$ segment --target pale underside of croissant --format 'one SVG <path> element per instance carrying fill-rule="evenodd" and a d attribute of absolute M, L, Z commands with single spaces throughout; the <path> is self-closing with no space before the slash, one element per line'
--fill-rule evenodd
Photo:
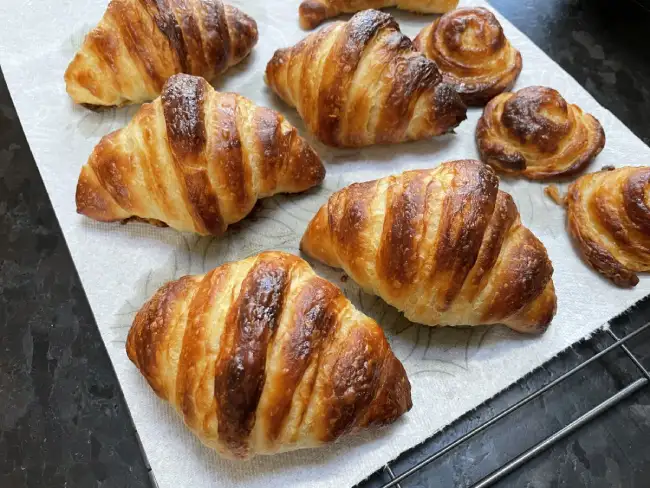
<path fill-rule="evenodd" d="M 420 13 L 438 14 L 447 12 L 455 8 L 458 4 L 460 0 L 304 0 L 299 7 L 300 24 L 303 29 L 313 29 L 327 19 L 338 15 L 342 13 L 355 13 L 367 9 L 378 9 L 392 7 L 396 7 L 400 9 Z"/>
<path fill-rule="evenodd" d="M 353 16 L 349 22 L 338 22 L 310 35 L 293 47 L 276 51 L 266 70 L 265 81 L 285 102 L 296 108 L 309 128 L 323 142 L 332 146 L 355 147 L 422 139 L 449 132 L 466 118 L 466 108 L 455 90 L 448 84 L 442 82 L 442 77 L 434 62 L 414 50 L 411 41 L 400 32 L 398 24 L 390 15 L 374 10 L 367 10 Z"/>
<path fill-rule="evenodd" d="M 258 30 L 254 20 L 236 8 L 225 4 L 220 0 L 111 0 L 102 20 L 87 36 L 65 73 L 66 90 L 75 102 L 95 106 L 118 106 L 149 101 L 159 95 L 166 80 L 174 74 L 183 73 L 201 76 L 210 80 L 246 57 L 258 40 Z"/>
<path fill-rule="evenodd" d="M 428 57 L 436 62 L 443 75 L 443 79 L 453 85 L 465 103 L 469 105 L 484 105 L 495 96 L 512 88 L 522 68 L 522 56 L 508 41 L 498 20 L 493 13 L 483 7 L 457 9 L 444 15 L 423 29 L 414 40 L 414 46 Z"/>
<path fill-rule="evenodd" d="M 183 417 L 187 426 L 208 446 L 229 458 L 246 458 L 258 454 L 269 454 L 316 446 L 333 441 L 347 433 L 392 422 L 411 408 L 410 385 L 402 365 L 392 352 L 380 327 L 371 319 L 355 309 L 338 288 L 315 274 L 306 262 L 295 256 L 279 252 L 267 252 L 241 261 L 225 264 L 201 276 L 188 276 L 166 284 L 146 303 L 136 316 L 127 340 L 127 353 L 157 394 L 170 402 Z"/>
<path fill-rule="evenodd" d="M 178 230 L 217 235 L 223 233 L 229 225 L 242 219 L 251 211 L 258 199 L 280 193 L 300 192 L 320 183 L 324 179 L 325 170 L 318 156 L 279 112 L 254 105 L 250 100 L 236 94 L 216 92 L 203 78 L 182 74 L 171 77 L 164 87 L 161 97 L 142 107 L 127 126 L 102 138 L 81 171 L 76 194 L 77 212 L 100 221 L 119 221 L 132 218 L 168 225 Z"/>
<path fill-rule="evenodd" d="M 481 159 L 500 171 L 523 176 L 533 180 L 573 175 L 581 171 L 598 155 L 605 145 L 605 134 L 601 125 L 595 117 L 582 111 L 577 105 L 569 104 L 555 89 L 533 86 L 511 93 L 504 93 L 495 97 L 488 103 L 476 129 L 476 139 Z"/>
<path fill-rule="evenodd" d="M 570 185 L 566 201 L 568 226 L 570 233 L 583 257 L 592 267 L 618 285 L 626 287 L 635 286 L 639 280 L 635 272 L 650 271 L 650 167 L 626 167 L 610 171 L 603 171 L 583 176 Z"/>
<path fill-rule="evenodd" d="M 373 181 L 351 185 L 334 194 L 311 221 L 301 243 L 301 249 L 309 255 L 333 267 L 341 268 L 367 292 L 377 295 L 403 312 L 408 320 L 429 325 L 475 325 L 500 323 L 521 332 L 542 332 L 554 317 L 556 300 L 552 278 L 553 268 L 543 244 L 521 223 L 518 211 L 510 195 L 498 190 L 498 179 L 491 168 L 477 161 L 466 160 L 445 163 L 435 169 L 411 171 Z"/>

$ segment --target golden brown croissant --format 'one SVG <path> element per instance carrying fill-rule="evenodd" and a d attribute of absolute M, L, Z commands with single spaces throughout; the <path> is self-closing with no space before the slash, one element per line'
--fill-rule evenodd
<path fill-rule="evenodd" d="M 448 132 L 466 118 L 466 108 L 453 88 L 444 82 L 435 64 L 413 49 L 411 41 L 400 32 L 398 23 L 389 15 L 373 9 L 356 14 L 350 21 L 332 24 L 310 35 L 293 47 L 276 51 L 266 70 L 266 82 L 284 101 L 297 109 L 311 131 L 330 146 L 355 147 L 428 138 Z"/>
<path fill-rule="evenodd" d="M 624 167 L 610 171 L 603 171 L 583 176 L 570 185 L 566 201 L 568 225 L 569 231 L 585 260 L 595 269 L 618 285 L 626 287 L 635 286 L 639 280 L 635 272 L 650 271 L 650 181 L 650 167 Z"/>
<path fill-rule="evenodd" d="M 221 234 L 231 224 L 244 218 L 252 209 L 258 199 L 280 193 L 300 192 L 320 183 L 324 179 L 325 170 L 318 156 L 282 115 L 272 110 L 257 106 L 247 99 L 237 94 L 216 92 L 203 78 L 181 74 L 170 77 L 163 90 L 161 97 L 143 106 L 127 126 L 104 137 L 95 148 L 86 165 L 82 168 L 77 187 L 76 200 L 78 212 L 99 221 L 117 221 L 131 218 L 169 225 L 175 229 L 203 234 Z"/>
<path fill-rule="evenodd" d="M 467 105 L 483 105 L 498 94 L 511 89 L 522 69 L 522 59 L 520 53 L 508 41 L 499 22 L 492 12 L 482 7 L 454 9 L 423 29 L 414 40 L 414 47 L 436 62 L 443 75 L 443 79 L 453 86 Z"/>
<path fill-rule="evenodd" d="M 553 268 L 543 245 L 520 221 L 519 214 L 511 195 L 498 190 L 499 181 L 492 169 L 478 161 L 465 160 L 444 163 L 435 169 L 410 171 L 369 182 L 353 184 L 333 194 L 310 223 L 301 243 L 302 251 L 330 266 L 344 269 L 365 291 L 379 296 L 403 312 L 408 320 L 429 325 L 472 325 L 500 323 L 520 332 L 537 332 L 545 330 L 556 310 L 556 299 L 552 278 Z"/>
<path fill-rule="evenodd" d="M 458 4 L 460 0 L 304 0 L 299 7 L 300 24 L 303 29 L 313 29 L 327 19 L 338 15 L 342 13 L 355 13 L 367 9 L 378 9 L 390 7 L 396 7 L 403 10 L 421 13 L 445 13 L 455 8 Z"/>
<path fill-rule="evenodd" d="M 75 102 L 98 106 L 117 106 L 148 101 L 159 95 L 166 80 L 174 74 L 185 73 L 202 76 L 210 80 L 246 57 L 258 40 L 258 30 L 254 20 L 236 8 L 216 0 L 111 0 L 101 21 L 87 36 L 65 73 L 66 90 Z"/>
<path fill-rule="evenodd" d="M 316 275 L 303 259 L 281 252 L 266 252 L 244 260 L 223 265 L 204 275 L 184 277 L 163 286 L 139 311 L 130 330 L 126 347 L 128 355 L 158 395 L 171 403 L 202 442 L 228 458 L 242 458 L 317 446 L 337 439 L 344 434 L 368 427 L 392 422 L 411 408 L 410 384 L 402 365 L 394 355 L 380 327 L 371 319 L 354 308 L 337 287 Z"/>
<path fill-rule="evenodd" d="M 601 152 L 605 143 L 605 135 L 602 127 L 596 118 L 583 112 L 577 105 L 568 104 L 555 89 L 533 86 L 511 93 L 504 93 L 495 97 L 488 103 L 476 129 L 476 139 L 481 159 L 500 171 L 524 176 L 530 179 L 542 179 L 572 175 L 580 171 Z"/>

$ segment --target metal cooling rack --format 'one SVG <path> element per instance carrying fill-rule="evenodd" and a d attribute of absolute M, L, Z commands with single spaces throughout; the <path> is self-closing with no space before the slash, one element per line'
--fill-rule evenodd
<path fill-rule="evenodd" d="M 565 426 L 517 456 L 476 483 L 472 484 L 470 488 L 485 488 L 493 485 L 524 464 L 569 435 L 601 414 L 620 403 L 642 388 L 650 383 L 650 373 L 624 343 L 650 329 L 650 321 L 636 330 L 620 338 L 609 328 L 602 333 L 613 337 L 615 342 L 562 375 L 536 391 L 526 396 L 487 421 L 483 423 L 436 452 L 430 455 L 402 473 L 396 475 L 390 463 L 386 464 L 383 469 L 392 480 L 384 484 L 380 488 L 402 488 L 402 482 L 428 465 L 492 426 L 512 413 L 545 393 L 612 351 L 619 349 L 632 361 L 638 370 L 640 377 L 631 383 Z"/>

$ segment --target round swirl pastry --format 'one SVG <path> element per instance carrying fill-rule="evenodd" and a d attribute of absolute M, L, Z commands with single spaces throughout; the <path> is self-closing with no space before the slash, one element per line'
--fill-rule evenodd
<path fill-rule="evenodd" d="M 635 272 L 650 271 L 650 167 L 625 167 L 610 171 L 603 171 L 583 176 L 570 185 L 566 201 L 568 225 L 569 231 L 585 260 L 596 270 L 619 286 L 628 287 L 635 286 L 639 280 Z"/>
<path fill-rule="evenodd" d="M 591 115 L 583 112 L 577 105 L 569 104 L 555 89 L 533 86 L 511 93 L 501 93 L 488 103 L 477 125 L 476 139 L 481 159 L 486 163 L 503 172 L 516 174 L 532 179 L 544 179 L 575 174 L 582 170 L 603 149 L 605 142 L 605 134 L 598 120 Z"/>
<path fill-rule="evenodd" d="M 446 81 L 453 85 L 467 105 L 484 105 L 495 96 L 512 88 L 522 68 L 522 56 L 508 41 L 498 20 L 488 9 L 478 7 L 456 9 L 444 15 L 423 29 L 414 40 L 415 47 L 437 63 Z"/>

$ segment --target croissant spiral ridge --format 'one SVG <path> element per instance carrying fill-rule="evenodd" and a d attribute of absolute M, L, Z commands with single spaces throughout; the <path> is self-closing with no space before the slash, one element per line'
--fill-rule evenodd
<path fill-rule="evenodd" d="M 138 312 L 128 336 L 126 347 L 128 356 L 160 397 L 170 402 L 201 441 L 225 457 L 243 459 L 259 454 L 269 454 L 316 446 L 333 441 L 345 434 L 368 427 L 392 422 L 411 408 L 410 384 L 402 365 L 394 355 L 380 327 L 371 319 L 355 309 L 338 288 L 315 274 L 303 259 L 281 252 L 266 252 L 244 260 L 223 265 L 203 275 L 187 276 L 164 285 Z"/>
<path fill-rule="evenodd" d="M 419 13 L 442 13 L 447 12 L 455 8 L 458 4 L 459 0 L 303 0 L 299 8 L 300 24 L 302 28 L 307 30 L 315 28 L 325 20 L 343 13 L 355 13 L 367 9 L 378 9 L 392 7 Z"/>
<path fill-rule="evenodd" d="M 81 171 L 76 192 L 77 211 L 93 219 L 110 222 L 133 218 L 171 226 L 177 230 L 216 235 L 223 233 L 229 225 L 242 219 L 251 211 L 258 199 L 280 193 L 300 192 L 319 184 L 324 178 L 325 170 L 318 156 L 281 114 L 260 106 L 237 94 L 217 92 L 202 78 L 182 74 L 170 77 L 163 90 L 162 95 L 151 103 L 143 105 L 127 126 L 102 138 Z"/>
<path fill-rule="evenodd" d="M 522 89 L 514 93 L 502 93 L 488 103 L 476 129 L 476 139 L 481 159 L 499 171 L 523 176 L 532 179 L 545 179 L 576 174 L 581 171 L 598 155 L 605 145 L 605 134 L 601 125 L 595 117 L 582 111 L 577 105 L 570 104 L 554 89 L 536 86 Z"/>
<path fill-rule="evenodd" d="M 619 286 L 628 287 L 634 286 L 640 281 L 635 272 L 650 271 L 650 177 L 650 167 L 624 167 L 610 171 L 602 171 L 583 176 L 570 185 L 566 199 L 568 228 L 573 239 L 584 258 L 592 267 Z"/>
<path fill-rule="evenodd" d="M 414 47 L 436 62 L 443 75 L 443 79 L 453 86 L 467 105 L 483 105 L 500 93 L 511 89 L 522 69 L 522 57 L 505 36 L 499 21 L 491 11 L 481 7 L 456 9 L 444 15 L 423 29 L 414 40 Z"/>
<path fill-rule="evenodd" d="M 522 223 L 511 195 L 498 190 L 498 179 L 492 169 L 478 161 L 465 160 L 445 163 L 434 169 L 410 171 L 372 181 L 350 185 L 334 194 L 311 221 L 301 241 L 301 250 L 332 267 L 341 268 L 367 292 L 377 295 L 403 312 L 409 320 L 428 325 L 473 325 L 502 323 L 520 332 L 539 332 L 545 330 L 555 314 L 556 300 L 552 278 L 553 268 L 543 244 Z"/>
<path fill-rule="evenodd" d="M 89 32 L 65 73 L 66 90 L 75 102 L 95 106 L 118 106 L 149 101 L 159 95 L 167 79 L 175 74 L 184 73 L 201 76 L 211 80 L 246 57 L 259 39 L 256 21 L 238 9 L 219 0 L 111 0 L 103 17 L 97 26 Z"/>
<path fill-rule="evenodd" d="M 366 10 L 353 16 L 350 21 L 334 23 L 310 35 L 293 47 L 277 50 L 266 68 L 265 81 L 286 103 L 296 108 L 310 130 L 322 141 L 330 146 L 355 147 L 422 139 L 449 132 L 466 118 L 466 107 L 450 84 L 444 83 L 435 63 L 415 51 L 410 40 L 400 32 L 398 24 L 392 16 L 375 10 Z"/>

